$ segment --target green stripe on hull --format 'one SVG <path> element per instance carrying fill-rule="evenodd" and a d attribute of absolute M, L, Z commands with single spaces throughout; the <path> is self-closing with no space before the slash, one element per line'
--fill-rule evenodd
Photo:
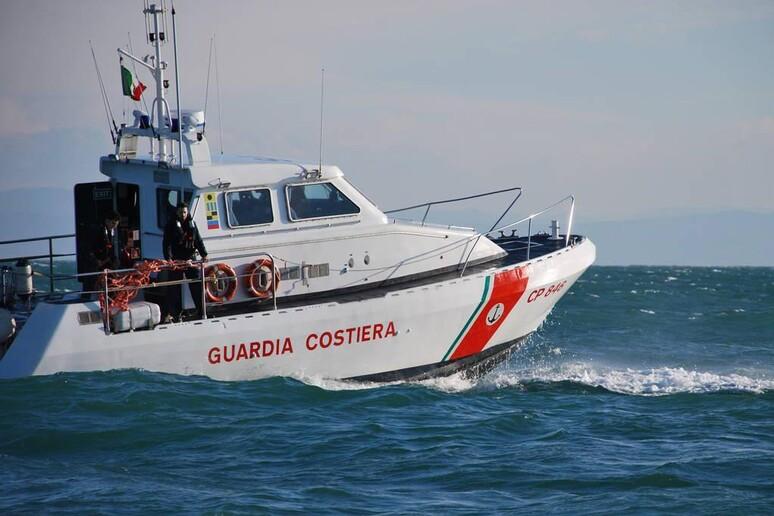
<path fill-rule="evenodd" d="M 490 278 L 488 275 L 485 280 L 484 290 L 480 302 L 470 316 L 468 320 L 459 333 L 441 360 L 446 361 L 448 357 L 461 340 L 477 314 L 486 301 L 489 289 L 490 282 Z"/>

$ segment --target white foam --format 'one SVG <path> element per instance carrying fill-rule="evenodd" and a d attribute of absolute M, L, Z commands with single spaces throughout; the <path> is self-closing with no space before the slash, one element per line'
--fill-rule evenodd
<path fill-rule="evenodd" d="M 644 370 L 626 369 L 622 370 L 610 369 L 601 369 L 582 363 L 575 363 L 548 370 L 529 372 L 521 377 L 522 381 L 534 381 L 553 382 L 568 381 L 596 387 L 601 387 L 613 392 L 637 395 L 653 396 L 683 393 L 706 393 L 722 391 L 740 391 L 758 393 L 774 389 L 774 380 L 752 378 L 737 374 L 722 374 L 667 367 Z"/>
<path fill-rule="evenodd" d="M 464 392 L 472 389 L 479 384 L 479 380 L 468 378 L 461 373 L 456 373 L 446 377 L 436 378 L 421 381 L 416 383 L 425 387 L 435 390 L 448 393 L 453 393 Z"/>
<path fill-rule="evenodd" d="M 364 390 L 396 384 L 401 382 L 380 383 L 370 382 L 355 382 L 325 378 L 318 376 L 296 375 L 293 378 L 307 385 L 318 387 L 325 390 L 332 391 L 341 391 Z"/>
<path fill-rule="evenodd" d="M 459 372 L 446 377 L 429 379 L 411 383 L 433 390 L 448 393 L 462 393 L 473 389 L 492 390 L 511 388 L 523 389 L 527 385 L 535 382 L 550 383 L 571 382 L 594 387 L 600 387 L 615 393 L 642 396 L 661 396 L 685 393 L 709 393 L 725 391 L 747 392 L 761 394 L 774 389 L 774 381 L 766 378 L 753 378 L 739 374 L 720 374 L 704 371 L 687 370 L 681 367 L 664 367 L 644 370 L 603 368 L 587 363 L 569 363 L 554 367 L 532 367 L 518 370 L 501 368 L 481 378 L 472 379 Z M 365 390 L 400 384 L 404 382 L 376 383 L 361 383 L 304 376 L 295 378 L 305 384 L 331 391 Z"/>

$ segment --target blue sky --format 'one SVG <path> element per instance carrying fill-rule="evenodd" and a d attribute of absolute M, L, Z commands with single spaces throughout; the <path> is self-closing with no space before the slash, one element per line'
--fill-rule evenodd
<path fill-rule="evenodd" d="M 516 185 L 525 187 L 524 211 L 544 206 L 571 192 L 578 196 L 578 216 L 587 221 L 610 221 L 735 210 L 763 213 L 774 212 L 774 2 L 515 2 L 511 1 L 339 2 L 206 2 L 178 0 L 183 106 L 202 107 L 210 37 L 215 34 L 218 53 L 225 152 L 316 161 L 318 149 L 320 67 L 326 67 L 325 161 L 336 165 L 384 208 Z M 92 39 L 115 113 L 134 108 L 121 97 L 116 47 L 126 45 L 130 32 L 136 54 L 145 53 L 141 2 L 3 0 L 0 27 L 0 139 L 2 190 L 46 186 L 69 190 L 74 182 L 97 179 L 97 158 L 111 150 L 88 43 Z M 209 138 L 214 149 L 219 149 L 216 99 L 209 97 Z"/>

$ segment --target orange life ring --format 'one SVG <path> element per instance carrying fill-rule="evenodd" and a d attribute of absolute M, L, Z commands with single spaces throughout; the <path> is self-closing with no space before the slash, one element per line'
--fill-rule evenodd
<path fill-rule="evenodd" d="M 237 281 L 234 269 L 227 264 L 223 263 L 218 263 L 208 267 L 205 271 L 205 289 L 206 297 L 208 301 L 217 303 L 229 301 L 233 298 L 236 292 Z"/>
<path fill-rule="evenodd" d="M 280 282 L 280 271 L 274 267 L 272 260 L 269 258 L 261 258 L 250 264 L 247 268 L 245 278 L 245 287 L 249 295 L 261 299 L 271 298 Z M 272 270 L 274 270 L 274 276 L 272 281 Z"/>

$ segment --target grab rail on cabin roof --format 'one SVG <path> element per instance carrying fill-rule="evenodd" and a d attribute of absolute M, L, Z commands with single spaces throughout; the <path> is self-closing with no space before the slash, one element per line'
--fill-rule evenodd
<path fill-rule="evenodd" d="M 569 245 L 572 226 L 574 215 L 575 199 L 575 195 L 569 195 L 538 212 L 530 215 L 522 219 L 498 228 L 493 228 L 486 232 L 478 234 L 470 251 L 469 251 L 461 272 L 460 277 L 464 275 L 466 269 L 472 253 L 481 237 L 499 231 L 503 231 L 528 221 L 528 233 L 526 259 L 529 260 L 531 247 L 531 232 L 532 220 L 541 215 L 570 200 L 571 200 L 570 208 L 568 216 L 567 229 L 565 237 L 565 246 Z M 501 217 L 497 224 L 503 218 Z"/>
<path fill-rule="evenodd" d="M 391 214 L 423 207 L 427 207 L 420 225 L 424 226 L 429 213 L 432 206 L 453 203 L 478 198 L 485 197 L 507 192 L 518 191 L 518 193 L 506 209 L 492 227 L 499 223 L 505 216 L 522 194 L 522 187 L 512 187 L 510 188 L 487 192 L 468 196 L 424 203 L 402 208 L 385 211 L 384 214 Z"/>

